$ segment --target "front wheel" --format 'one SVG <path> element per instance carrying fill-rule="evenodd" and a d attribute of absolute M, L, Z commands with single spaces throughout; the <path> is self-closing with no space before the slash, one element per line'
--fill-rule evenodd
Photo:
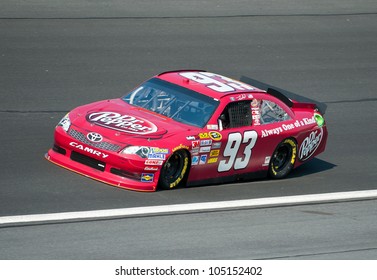
<path fill-rule="evenodd" d="M 297 152 L 297 144 L 295 140 L 290 138 L 287 138 L 280 143 L 276 148 L 271 158 L 269 168 L 269 174 L 271 178 L 278 179 L 286 177 L 291 171 L 293 169 L 296 158 Z"/>
<path fill-rule="evenodd" d="M 188 173 L 189 165 L 189 157 L 188 153 L 184 150 L 178 150 L 172 154 L 163 166 L 161 172 L 159 181 L 159 185 L 161 189 L 171 189 L 183 183 Z"/>

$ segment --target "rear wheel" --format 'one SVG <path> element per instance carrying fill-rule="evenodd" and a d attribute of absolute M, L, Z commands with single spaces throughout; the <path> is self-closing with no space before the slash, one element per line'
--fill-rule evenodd
<path fill-rule="evenodd" d="M 171 189 L 180 185 L 183 183 L 187 176 L 189 168 L 189 157 L 188 153 L 184 150 L 178 150 L 172 154 L 163 166 L 161 172 L 159 182 L 159 187 L 162 189 Z"/>
<path fill-rule="evenodd" d="M 287 176 L 291 171 L 293 169 L 296 158 L 297 152 L 297 144 L 295 140 L 291 138 L 287 138 L 280 143 L 276 148 L 271 158 L 269 168 L 269 174 L 271 178 L 278 179 L 283 178 Z"/>

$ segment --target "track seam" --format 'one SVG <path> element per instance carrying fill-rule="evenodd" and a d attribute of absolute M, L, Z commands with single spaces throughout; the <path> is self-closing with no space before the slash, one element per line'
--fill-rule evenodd
<path fill-rule="evenodd" d="M 321 252 L 308 254 L 304 254 L 290 255 L 273 257 L 256 259 L 257 260 L 275 260 L 282 259 L 299 258 L 313 256 L 319 256 L 324 255 L 335 254 L 350 253 L 355 252 L 372 251 L 377 250 L 377 248 L 375 247 L 373 248 L 364 248 L 345 250 L 337 251 Z"/>
<path fill-rule="evenodd" d="M 243 18 L 266 17 L 323 17 L 346 16 L 354 16 L 373 15 L 377 15 L 377 12 L 361 12 L 357 13 L 338 13 L 320 14 L 281 14 L 245 15 L 217 15 L 209 16 L 211 15 L 203 16 L 161 16 L 157 17 L 149 16 L 133 16 L 95 17 L 33 17 L 0 17 L 0 20 L 112 20 L 135 19 L 172 19 L 202 19 L 225 18 Z"/>

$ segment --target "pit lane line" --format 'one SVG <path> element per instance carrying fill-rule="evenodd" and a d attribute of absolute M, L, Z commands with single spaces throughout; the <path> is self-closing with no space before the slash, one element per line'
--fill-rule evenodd
<path fill-rule="evenodd" d="M 10 216 L 6 216 L 0 217 L 0 226 L 6 226 L 18 224 L 22 225 L 29 224 L 52 222 L 75 221 L 81 221 L 97 219 L 122 218 L 141 216 L 146 216 L 166 214 L 189 213 L 204 211 L 211 211 L 228 210 L 244 208 L 248 209 L 255 208 L 261 208 L 285 206 L 290 206 L 306 204 L 353 201 L 358 200 L 373 199 L 377 199 L 377 190 L 365 190 L 363 191 L 355 191 L 305 195 L 278 197 L 239 200 L 212 202 L 167 205 L 155 206 L 137 207 L 117 209 L 97 210 L 43 214 L 37 214 Z"/>

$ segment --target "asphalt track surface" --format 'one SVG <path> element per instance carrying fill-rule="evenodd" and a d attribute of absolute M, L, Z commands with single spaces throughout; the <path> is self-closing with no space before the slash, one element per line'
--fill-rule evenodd
<path fill-rule="evenodd" d="M 252 1 L 97 1 L 7 1 L 0 3 L 0 144 L 0 216 L 41 214 L 224 201 L 371 190 L 377 190 L 377 164 L 376 160 L 377 118 L 377 4 L 373 1 L 263 1 L 259 4 Z M 196 187 L 149 193 L 126 191 L 91 180 L 60 168 L 46 161 L 43 154 L 51 147 L 54 127 L 63 115 L 74 107 L 91 102 L 120 96 L 151 76 L 168 69 L 203 69 L 236 78 L 243 75 L 324 102 L 327 106 L 326 118 L 329 130 L 328 149 L 317 158 L 294 171 L 287 179 L 276 181 L 268 180 Z M 237 209 L 123 218 L 0 226 L 0 259 L 377 259 L 377 200 L 361 199 L 357 201 L 277 206 L 253 209 Z"/>

